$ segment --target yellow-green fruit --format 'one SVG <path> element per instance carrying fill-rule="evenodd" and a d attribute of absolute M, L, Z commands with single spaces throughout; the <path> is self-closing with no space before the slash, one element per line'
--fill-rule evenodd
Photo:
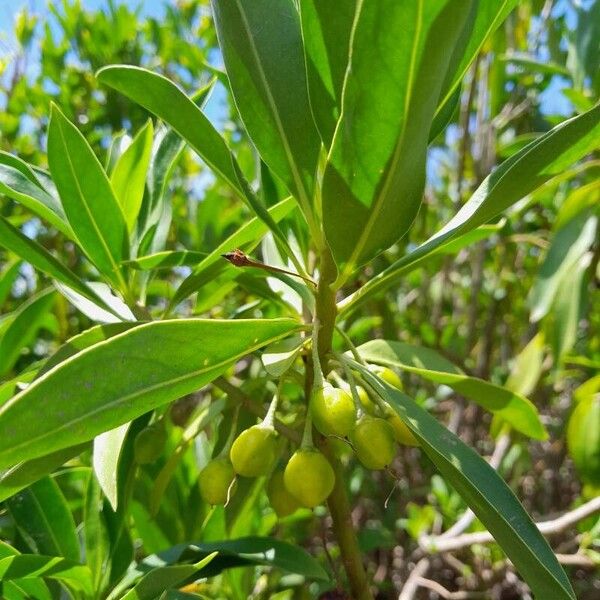
<path fill-rule="evenodd" d="M 234 441 L 230 451 L 230 458 L 236 473 L 246 477 L 256 477 L 268 474 L 272 469 L 277 457 L 278 443 L 277 436 L 273 428 L 256 425 L 244 431 Z"/>
<path fill-rule="evenodd" d="M 163 425 L 153 424 L 141 430 L 136 436 L 134 442 L 134 454 L 135 460 L 138 464 L 142 465 L 154 463 L 161 455 L 165 446 L 167 437 Z"/>
<path fill-rule="evenodd" d="M 388 415 L 386 419 L 392 426 L 394 433 L 394 437 L 397 442 L 404 445 L 413 446 L 418 446 L 419 442 L 409 428 L 399 416 L 397 413 L 393 412 Z"/>
<path fill-rule="evenodd" d="M 296 511 L 300 506 L 296 500 L 287 489 L 284 482 L 284 470 L 279 470 L 274 473 L 269 482 L 267 488 L 267 494 L 270 503 L 276 514 L 280 518 L 290 515 Z"/>
<path fill-rule="evenodd" d="M 301 448 L 291 457 L 285 469 L 284 480 L 286 488 L 302 507 L 312 508 L 324 502 L 332 492 L 335 481 L 335 477 L 332 467 L 324 455 L 314 448 Z"/>
<path fill-rule="evenodd" d="M 236 484 L 234 483 L 235 473 L 232 465 L 229 459 L 225 457 L 221 457 L 210 461 L 199 474 L 199 482 L 198 482 L 200 494 L 203 500 L 210 505 L 223 505 L 227 503 L 228 497 L 234 493 Z"/>
<path fill-rule="evenodd" d="M 394 436 L 394 430 L 391 424 L 384 419 L 368 415 L 364 415 L 357 423 L 350 435 L 350 439 L 354 447 L 357 456 L 359 460 L 366 468 L 377 470 L 382 469 L 391 463 L 395 455 L 396 450 Z"/>
<path fill-rule="evenodd" d="M 344 436 L 348 435 L 354 425 L 356 418 L 356 412 L 354 402 L 352 396 L 347 392 L 341 389 L 325 384 L 325 386 L 315 391 L 312 396 L 311 401 L 311 416 L 314 424 L 318 431 L 324 435 L 335 435 Z"/>
<path fill-rule="evenodd" d="M 371 371 L 390 385 L 402 391 L 404 389 L 402 381 L 396 372 L 389 368 L 377 365 L 370 365 L 369 368 Z"/>
<path fill-rule="evenodd" d="M 370 397 L 367 391 L 361 386 L 356 386 L 356 387 L 360 402 L 364 410 L 370 413 L 376 413 L 376 406 Z"/>
<path fill-rule="evenodd" d="M 595 394 L 580 400 L 570 416 L 567 431 L 567 438 L 568 448 L 578 473 L 583 481 L 595 487 L 600 487 L 600 394 Z"/>

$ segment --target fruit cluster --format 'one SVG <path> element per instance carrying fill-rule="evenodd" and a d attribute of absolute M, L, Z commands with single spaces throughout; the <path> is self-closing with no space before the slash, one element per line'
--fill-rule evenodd
<path fill-rule="evenodd" d="M 201 497 L 210 505 L 225 505 L 235 490 L 236 476 L 249 477 L 271 476 L 267 486 L 267 494 L 271 505 L 279 517 L 287 516 L 301 507 L 312 508 L 323 503 L 332 492 L 335 484 L 334 470 L 325 455 L 312 444 L 312 426 L 323 436 L 333 436 L 347 440 L 361 463 L 368 469 L 378 470 L 386 468 L 392 461 L 396 452 L 396 444 L 417 445 L 417 440 L 402 420 L 391 408 L 379 401 L 375 404 L 363 386 L 348 385 L 337 375 L 338 388 L 322 378 L 318 379 L 311 397 L 301 446 L 292 454 L 284 468 L 275 467 L 281 450 L 278 434 L 273 426 L 277 395 L 273 400 L 268 413 L 263 422 L 242 431 L 236 439 L 227 444 L 219 456 L 210 461 L 200 473 L 199 486 Z M 387 383 L 402 390 L 402 383 L 397 374 L 389 368 L 371 366 L 372 370 Z"/>

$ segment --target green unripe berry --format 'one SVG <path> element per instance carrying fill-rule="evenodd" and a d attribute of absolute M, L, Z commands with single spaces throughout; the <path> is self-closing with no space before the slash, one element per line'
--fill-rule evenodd
<path fill-rule="evenodd" d="M 229 459 L 225 457 L 221 457 L 213 460 L 208 463 L 200 473 L 198 482 L 200 494 L 205 503 L 212 505 L 224 505 L 227 503 L 229 496 L 233 494 L 236 486 L 235 481 L 235 473 L 232 465 Z"/>
<path fill-rule="evenodd" d="M 370 413 L 376 413 L 376 406 L 366 390 L 361 386 L 356 386 L 357 391 L 360 402 L 364 410 Z"/>
<path fill-rule="evenodd" d="M 267 487 L 267 496 L 272 507 L 279 518 L 282 518 L 292 514 L 300 507 L 296 499 L 290 493 L 287 489 L 284 482 L 284 470 L 277 470 L 273 475 L 270 480 Z"/>
<path fill-rule="evenodd" d="M 166 444 L 167 436 L 163 426 L 158 424 L 153 424 L 141 430 L 136 436 L 134 442 L 134 455 L 136 463 L 142 465 L 154 463 L 161 455 Z"/>
<path fill-rule="evenodd" d="M 319 432 L 325 435 L 335 435 L 344 436 L 348 435 L 354 425 L 356 418 L 356 412 L 354 402 L 352 396 L 347 392 L 341 389 L 325 384 L 322 388 L 315 390 L 312 396 L 310 408 L 313 423 Z"/>
<path fill-rule="evenodd" d="M 383 469 L 392 462 L 396 452 L 393 427 L 389 422 L 384 419 L 367 415 L 363 415 L 359 420 L 350 435 L 350 439 L 354 447 L 357 456 L 359 460 L 366 468 L 376 470 Z"/>
<path fill-rule="evenodd" d="M 277 436 L 273 428 L 260 425 L 255 425 L 242 432 L 233 443 L 230 452 L 230 458 L 235 472 L 246 477 L 258 477 L 268 474 L 272 469 L 277 458 L 278 444 Z"/>
<path fill-rule="evenodd" d="M 385 419 L 392 425 L 395 440 L 400 444 L 411 446 L 418 446 L 419 442 L 410 429 L 404 422 L 396 412 L 390 412 Z"/>
<path fill-rule="evenodd" d="M 301 506 L 308 508 L 312 508 L 324 502 L 332 492 L 335 481 L 335 475 L 330 464 L 323 454 L 314 448 L 301 448 L 291 457 L 285 469 L 284 476 L 285 485 L 290 494 L 294 497 Z"/>
<path fill-rule="evenodd" d="M 369 370 L 375 374 L 381 379 L 385 381 L 385 382 L 401 391 L 404 389 L 402 381 L 396 372 L 391 369 L 390 368 L 378 365 L 369 365 Z"/>

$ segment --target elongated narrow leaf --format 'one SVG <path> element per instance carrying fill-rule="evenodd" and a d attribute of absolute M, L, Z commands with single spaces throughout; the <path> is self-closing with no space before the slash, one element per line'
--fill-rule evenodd
<path fill-rule="evenodd" d="M 117 480 L 118 482 L 118 470 L 119 460 L 123 446 L 129 427 L 130 423 L 125 423 L 120 426 L 100 434 L 94 439 L 93 450 L 93 468 L 95 476 L 104 494 L 115 511 L 117 509 L 118 497 Z"/>
<path fill-rule="evenodd" d="M 453 239 L 489 221 L 554 177 L 558 176 L 575 162 L 600 145 L 600 103 L 594 108 L 555 127 L 506 161 L 484 180 L 478 189 L 458 212 L 444 227 L 416 249 L 402 258 L 373 278 L 343 304 L 342 313 L 355 308 L 367 299 L 395 284 L 401 274 L 411 265 L 422 262 L 438 248 Z"/>
<path fill-rule="evenodd" d="M 0 580 L 8 581 L 31 578 L 40 578 L 47 577 L 61 581 L 74 588 L 82 591 L 89 596 L 93 593 L 91 581 L 91 575 L 89 569 L 73 560 L 55 556 L 25 554 L 14 555 L 0 560 Z"/>
<path fill-rule="evenodd" d="M 242 356 L 300 329 L 300 323 L 288 319 L 223 321 L 219 320 L 185 319 L 143 324 L 84 350 L 56 366 L 0 407 L 0 468 L 6 468 L 20 462 L 89 440 L 103 432 L 114 428 L 158 406 L 192 392 L 218 376 Z M 110 373 L 111 377 L 99 377 L 97 373 Z"/>
<path fill-rule="evenodd" d="M 150 255 L 139 257 L 137 259 L 128 261 L 125 264 L 139 270 L 148 270 L 170 268 L 181 266 L 194 266 L 200 263 L 208 256 L 207 253 L 192 251 L 182 250 L 180 251 L 166 251 L 160 252 Z"/>
<path fill-rule="evenodd" d="M 315 121 L 323 142 L 328 150 L 331 143 L 337 122 L 341 112 L 343 83 L 349 59 L 351 33 L 356 11 L 357 0 L 299 0 L 310 102 Z"/>
<path fill-rule="evenodd" d="M 167 566 L 154 569 L 144 576 L 138 584 L 131 590 L 123 596 L 123 600 L 153 600 L 160 594 L 165 591 L 175 587 L 189 578 L 195 575 L 200 575 L 200 572 L 217 556 L 218 552 L 213 552 L 198 562 L 193 564 L 186 564 Z"/>
<path fill-rule="evenodd" d="M 67 236 L 72 239 L 73 235 L 60 202 L 45 189 L 31 168 L 23 161 L 14 156 L 0 151 L 0 192 L 21 204 L 39 216 Z"/>
<path fill-rule="evenodd" d="M 479 0 L 472 3 L 471 12 L 466 22 L 462 33 L 453 54 L 442 90 L 436 116 L 442 114 L 452 102 L 455 92 L 466 74 L 469 67 L 481 50 L 484 43 L 506 18 L 517 4 L 517 0 Z"/>
<path fill-rule="evenodd" d="M 152 121 L 149 122 L 140 130 L 130 145 L 119 158 L 116 163 L 110 179 L 114 193 L 121 207 L 129 231 L 132 232 L 140 210 L 144 193 L 147 172 L 151 156 L 153 139 L 153 130 Z"/>
<path fill-rule="evenodd" d="M 292 0 L 279 0 L 274 3 L 269 0 L 212 0 L 213 13 L 220 45 L 235 101 L 244 125 L 266 164 L 284 181 L 292 194 L 307 208 L 311 202 L 320 143 L 309 105 L 299 14 Z"/>
<path fill-rule="evenodd" d="M 222 177 L 243 197 L 244 193 L 234 166 L 234 159 L 225 141 L 203 113 L 185 93 L 172 82 L 160 75 L 141 68 L 127 65 L 115 65 L 101 69 L 96 75 L 98 80 L 124 94 L 169 124 L 199 155 L 213 171 Z"/>
<path fill-rule="evenodd" d="M 0 310 L 10 294 L 15 281 L 18 275 L 21 264 L 20 259 L 7 263 L 0 274 Z"/>
<path fill-rule="evenodd" d="M 27 600 L 30 598 L 37 600 L 52 600 L 52 596 L 46 584 L 42 579 L 32 578 L 25 578 L 2 582 L 2 590 L 7 600 Z M 16 556 L 21 554 L 16 549 L 1 541 L 0 542 L 0 559 Z"/>
<path fill-rule="evenodd" d="M 399 368 L 416 374 L 426 379 L 448 386 L 484 408 L 497 414 L 509 423 L 518 431 L 535 439 L 546 439 L 547 435 L 536 408 L 529 400 L 519 394 L 481 379 L 465 375 L 460 369 L 433 350 L 395 341 L 373 340 L 360 346 L 358 350 L 362 358 L 366 361 Z"/>
<path fill-rule="evenodd" d="M 47 289 L 20 306 L 15 315 L 14 319 L 0 339 L 0 378 L 10 371 L 18 360 L 21 350 L 26 347 L 34 340 L 35 336 L 53 305 L 56 297 L 53 289 Z"/>
<path fill-rule="evenodd" d="M 127 230 L 122 211 L 116 199 L 107 176 L 98 160 L 82 135 L 73 124 L 69 122 L 56 106 L 53 106 L 48 134 L 48 158 L 52 176 L 56 184 L 68 220 L 82 248 L 96 267 L 112 281 L 119 284 L 118 267 L 121 260 L 127 257 L 128 249 Z"/>
<path fill-rule="evenodd" d="M 568 578 L 542 535 L 506 483 L 486 461 L 407 396 L 384 382 L 358 363 L 353 363 L 369 384 L 376 388 L 411 430 L 420 443 L 421 447 L 447 481 L 454 487 L 497 541 L 530 587 L 535 597 L 557 600 L 575 600 L 575 596 Z"/>
<path fill-rule="evenodd" d="M 258 199 L 245 179 L 237 162 L 224 139 L 217 131 L 196 104 L 173 83 L 164 77 L 141 68 L 128 65 L 116 65 L 103 68 L 97 74 L 98 80 L 117 90 L 141 105 L 171 126 L 198 154 L 215 173 L 223 178 L 240 196 L 263 222 L 269 227 L 283 244 L 287 243 L 286 238 L 270 215 L 266 208 Z"/>
<path fill-rule="evenodd" d="M 36 482 L 26 489 L 19 492 L 7 501 L 9 509 L 18 527 L 27 540 L 34 551 L 38 553 L 59 556 L 78 562 L 80 558 L 79 544 L 72 516 L 65 498 L 55 481 L 48 476 Z"/>
<path fill-rule="evenodd" d="M 437 2 L 384 0 L 361 3 L 353 35 L 351 66 L 345 79 L 341 115 L 324 175 L 322 195 L 324 230 L 340 272 L 338 283 L 342 283 L 360 266 L 400 239 L 412 224 L 421 203 L 425 179 L 425 162 L 429 131 L 451 55 L 469 13 L 471 2 L 451 0 Z"/>
<path fill-rule="evenodd" d="M 16 228 L 11 225 L 7 220 L 0 216 L 0 246 L 3 246 L 16 254 L 35 268 L 70 287 L 89 300 L 106 308 L 112 313 L 112 308 L 106 306 L 102 299 L 74 273 L 61 263 L 43 247 L 23 234 Z"/>
<path fill-rule="evenodd" d="M 212 577 L 226 569 L 241 566 L 263 565 L 277 568 L 292 573 L 296 573 L 313 580 L 328 581 L 329 577 L 318 561 L 300 547 L 269 537 L 248 536 L 230 540 L 201 543 L 180 544 L 158 555 L 152 555 L 143 560 L 137 567 L 128 574 L 123 583 L 129 585 L 150 567 L 161 563 L 165 565 L 176 563 L 184 558 L 188 560 L 200 560 L 217 551 L 217 555 L 204 569 L 202 575 L 206 577 Z M 117 597 L 114 590 L 110 599 Z"/>
<path fill-rule="evenodd" d="M 177 290 L 170 306 L 174 306 L 196 291 L 203 284 L 214 278 L 215 272 L 211 272 L 211 278 L 207 276 L 208 272 L 217 262 L 222 261 L 222 266 L 218 271 L 224 270 L 227 265 L 221 255 L 238 248 L 247 252 L 257 245 L 262 237 L 267 233 L 268 229 L 263 220 L 253 218 L 225 240 L 197 265 L 192 274 L 185 279 Z M 295 206 L 293 198 L 286 198 L 268 210 L 274 221 L 278 222 L 291 212 Z"/>
<path fill-rule="evenodd" d="M 531 310 L 531 322 L 537 322 L 548 313 L 555 297 L 562 286 L 569 285 L 565 283 L 565 278 L 569 278 L 573 269 L 576 269 L 578 264 L 595 239 L 598 219 L 585 211 L 570 221 L 555 233 L 545 258 L 530 294 L 529 303 Z"/>
<path fill-rule="evenodd" d="M 5 500 L 44 477 L 71 459 L 80 454 L 88 448 L 89 444 L 80 444 L 80 445 L 63 449 L 47 455 L 27 461 L 22 462 L 9 469 L 0 472 L 0 502 Z"/>

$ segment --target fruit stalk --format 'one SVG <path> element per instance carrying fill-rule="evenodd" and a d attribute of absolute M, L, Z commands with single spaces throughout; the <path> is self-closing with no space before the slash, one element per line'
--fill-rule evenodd
<path fill-rule="evenodd" d="M 374 600 L 367 579 L 355 531 L 352 524 L 350 504 L 346 492 L 344 478 L 341 464 L 328 447 L 326 439 L 321 446 L 331 464 L 335 474 L 335 486 L 327 501 L 333 524 L 334 533 L 339 546 L 345 571 L 347 575 L 351 590 L 351 596 L 356 600 Z M 321 367 L 325 376 L 329 370 L 327 356 L 331 351 L 337 311 L 335 299 L 335 291 L 331 286 L 338 273 L 329 249 L 325 249 L 321 254 L 320 268 L 321 272 L 317 288 L 315 318 L 320 328 L 318 334 L 318 354 Z"/>

